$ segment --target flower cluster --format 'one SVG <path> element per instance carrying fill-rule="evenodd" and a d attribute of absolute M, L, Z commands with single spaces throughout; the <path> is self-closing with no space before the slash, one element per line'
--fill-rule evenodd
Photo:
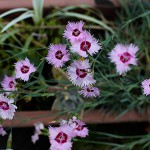
<path fill-rule="evenodd" d="M 16 62 L 14 66 L 15 66 L 15 76 L 10 77 L 9 78 L 6 74 L 2 82 L 1 83 L 2 88 L 8 96 L 12 91 L 13 91 L 17 90 L 16 85 L 17 84 L 16 79 L 20 78 L 20 79 L 24 81 L 28 81 L 29 79 L 30 74 L 36 71 L 36 69 L 33 64 L 31 64 L 28 58 L 23 59 L 25 60 L 21 60 L 17 62 Z"/>
<path fill-rule="evenodd" d="M 78 55 L 79 59 L 74 61 L 67 67 L 67 71 L 68 77 L 74 85 L 78 86 L 83 89 L 78 93 L 81 94 L 85 97 L 95 97 L 99 96 L 100 92 L 101 91 L 97 88 L 93 87 L 93 86 L 96 82 L 97 81 L 93 78 L 93 74 L 91 70 L 90 62 L 88 58 L 89 55 L 92 56 L 97 53 L 101 50 L 101 46 L 99 42 L 90 34 L 90 32 L 83 30 L 84 22 L 80 21 L 78 22 L 69 22 L 67 25 L 63 35 L 70 43 L 70 51 L 65 48 L 68 46 L 61 44 L 54 44 L 56 45 L 51 44 L 49 47 L 48 53 L 46 57 L 47 62 L 52 65 L 56 68 L 61 67 L 69 60 L 70 60 L 71 53 L 75 53 Z"/>
<path fill-rule="evenodd" d="M 17 85 L 16 79 L 20 78 L 21 80 L 28 81 L 31 73 L 36 71 L 36 69 L 30 62 L 28 58 L 23 59 L 25 60 L 21 60 L 15 63 L 15 76 L 10 77 L 6 75 L 1 83 L 2 89 L 3 89 L 5 93 L 1 94 L 0 95 L 0 118 L 4 120 L 8 119 L 12 120 L 14 116 L 15 110 L 16 112 L 17 107 L 14 103 L 14 99 L 8 97 L 11 97 L 11 93 L 12 91 L 16 91 L 17 89 L 16 85 Z M 4 133 L 3 131 L 2 133 L 3 129 L 0 124 L 0 130 L 2 135 L 4 135 Z"/>
<path fill-rule="evenodd" d="M 71 138 L 77 137 L 81 137 L 83 138 L 87 136 L 88 134 L 88 130 L 86 126 L 85 127 L 85 123 L 79 120 L 74 116 L 73 118 L 68 121 L 64 120 L 61 120 L 60 125 L 60 127 L 51 127 L 50 125 L 49 130 L 49 137 L 51 145 L 50 149 L 53 150 L 71 150 L 72 144 L 71 140 L 73 139 Z"/>
<path fill-rule="evenodd" d="M 63 67 L 67 62 L 72 60 L 71 57 L 75 54 L 77 59 L 73 60 L 67 68 L 66 73 L 68 76 L 68 78 L 72 83 L 80 88 L 79 94 L 80 94 L 88 98 L 100 96 L 100 92 L 99 88 L 93 86 L 96 82 L 93 72 L 91 69 L 91 63 L 89 58 L 95 54 L 99 53 L 101 49 L 101 45 L 98 40 L 93 37 L 90 32 L 83 29 L 85 23 L 81 21 L 78 22 L 69 22 L 67 25 L 63 35 L 65 39 L 69 41 L 70 46 L 63 44 L 50 44 L 47 55 L 45 58 L 49 64 L 54 65 L 55 68 Z M 33 64 L 32 65 L 27 57 L 23 60 L 18 61 L 14 64 L 15 68 L 15 75 L 10 77 L 6 75 L 1 83 L 2 89 L 6 92 L 0 95 L 0 119 L 4 120 L 8 119 L 12 120 L 17 107 L 14 103 L 14 99 L 11 98 L 11 92 L 17 90 L 17 79 L 20 79 L 24 81 L 28 81 L 31 73 L 35 73 L 36 69 Z M 51 150 L 71 150 L 72 144 L 72 139 L 75 137 L 81 137 L 83 138 L 87 136 L 89 131 L 88 130 L 85 123 L 77 118 L 78 117 L 73 116 L 70 120 L 61 120 L 59 127 L 55 127 L 49 126 L 49 137 L 51 145 Z M 117 73 L 120 75 L 124 75 L 126 73 L 131 69 L 131 65 L 137 65 L 138 59 L 137 61 L 136 54 L 139 51 L 138 47 L 133 44 L 126 45 L 124 44 L 117 44 L 109 53 L 109 58 L 111 62 L 115 64 Z M 39 138 L 39 134 L 40 136 L 44 130 L 44 125 L 41 123 L 34 124 L 35 128 L 34 135 L 30 138 L 34 144 Z M 150 94 L 150 79 L 147 79 L 142 82 L 142 87 L 146 96 Z M 0 135 L 5 135 L 6 133 L 0 124 Z"/>

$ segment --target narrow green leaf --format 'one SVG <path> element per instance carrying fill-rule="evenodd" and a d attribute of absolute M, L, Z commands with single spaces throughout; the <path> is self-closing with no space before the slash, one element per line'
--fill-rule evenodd
<path fill-rule="evenodd" d="M 64 15 L 67 16 L 75 17 L 85 20 L 90 21 L 97 24 L 101 26 L 107 30 L 108 30 L 113 33 L 114 33 L 113 29 L 111 28 L 101 21 L 98 21 L 100 20 L 93 18 L 95 17 L 92 17 L 85 15 L 77 13 L 69 12 L 65 12 Z"/>
<path fill-rule="evenodd" d="M 28 49 L 33 38 L 33 37 L 32 33 L 27 39 L 23 48 L 23 50 L 28 50 Z"/>
<path fill-rule="evenodd" d="M 9 37 L 18 32 L 16 29 L 15 31 L 9 32 L 11 33 L 6 33 L 0 36 L 0 43 L 6 42 L 4 41 L 7 40 Z"/>
<path fill-rule="evenodd" d="M 13 9 L 6 12 L 0 15 L 0 18 L 4 17 L 13 13 L 24 11 L 28 11 L 30 9 L 24 8 L 15 8 L 17 9 Z"/>
<path fill-rule="evenodd" d="M 2 29 L 1 33 L 2 33 L 12 26 L 20 21 L 21 21 L 28 18 L 32 17 L 33 15 L 32 11 L 27 11 L 29 12 L 26 12 L 21 15 L 10 22 Z"/>
<path fill-rule="evenodd" d="M 42 21 L 43 15 L 43 10 L 44 0 L 33 0 L 33 7 L 34 15 L 33 19 L 35 23 L 40 23 L 41 19 Z"/>
<path fill-rule="evenodd" d="M 123 25 L 121 29 L 122 29 L 128 25 L 132 22 L 140 18 L 144 17 L 148 15 L 150 15 L 150 11 L 146 11 L 148 12 L 145 12 L 141 14 L 136 17 L 129 20 Z"/>
<path fill-rule="evenodd" d="M 113 29 L 103 22 L 93 17 L 85 15 L 79 13 L 71 12 L 57 12 L 53 14 L 48 16 L 47 19 L 50 18 L 58 16 L 61 16 L 74 17 L 85 20 L 95 23 L 99 25 L 105 29 L 109 31 L 114 34 L 115 33 Z"/>
<path fill-rule="evenodd" d="M 82 4 L 78 6 L 71 5 L 73 6 L 68 6 L 63 8 L 62 11 L 68 11 L 79 8 L 91 8 L 93 7 L 85 4 Z"/>
<path fill-rule="evenodd" d="M 11 149 L 12 145 L 12 131 L 11 131 L 8 137 L 7 144 L 6 148 L 9 149 Z"/>

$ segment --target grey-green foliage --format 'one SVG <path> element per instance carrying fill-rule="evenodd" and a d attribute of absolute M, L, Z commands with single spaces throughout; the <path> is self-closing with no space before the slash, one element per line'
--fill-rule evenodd
<path fill-rule="evenodd" d="M 145 79 L 149 78 L 150 67 L 149 66 L 150 60 L 149 41 L 150 27 L 149 29 L 150 9 L 150 3 L 142 3 L 138 1 L 135 2 L 132 8 L 124 4 L 122 11 L 118 12 L 118 17 L 121 19 L 116 19 L 116 23 L 117 29 L 115 34 L 111 35 L 108 33 L 105 34 L 105 38 L 102 37 L 102 46 L 103 48 L 99 55 L 98 54 L 95 58 L 91 58 L 93 67 L 95 71 L 94 73 L 95 79 L 96 77 L 97 84 L 101 89 L 101 97 L 97 98 L 93 104 L 93 102 L 89 103 L 89 102 L 85 103 L 85 108 L 92 108 L 99 107 L 107 109 L 109 111 L 118 111 L 122 115 L 127 112 L 135 108 L 141 111 L 143 107 L 150 104 L 149 97 L 143 94 L 143 90 L 141 86 L 141 82 Z M 127 44 L 132 43 L 138 46 L 139 50 L 137 54 L 138 62 L 138 66 L 131 66 L 132 69 L 123 76 L 119 76 L 116 72 L 115 65 L 111 63 L 108 57 L 108 54 L 113 48 L 117 43 L 122 43 Z"/>
<path fill-rule="evenodd" d="M 10 10 L 0 15 L 0 18 L 6 17 L 6 16 L 11 14 L 21 12 L 25 12 L 19 16 L 11 21 L 2 29 L 1 33 L 2 33 L 12 26 L 19 22 L 28 18 L 32 18 L 35 24 L 40 24 L 42 22 L 43 18 L 43 5 L 44 1 L 42 0 L 33 0 L 33 10 L 30 10 L 26 8 L 18 8 Z"/>

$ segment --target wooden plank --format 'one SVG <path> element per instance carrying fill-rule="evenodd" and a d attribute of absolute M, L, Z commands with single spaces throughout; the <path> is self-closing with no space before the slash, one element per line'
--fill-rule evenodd
<path fill-rule="evenodd" d="M 115 117 L 118 115 L 114 114 L 109 114 L 102 110 L 92 110 L 84 113 L 83 117 L 83 121 L 84 121 L 89 124 L 106 123 L 114 123 L 133 122 L 147 122 L 148 120 L 148 115 L 146 112 L 142 113 L 138 113 L 138 112 L 134 110 L 129 112 L 122 116 L 118 118 Z M 12 121 L 8 120 L 5 120 L 3 125 L 5 126 L 3 127 L 8 127 L 12 126 L 17 127 L 29 127 L 33 126 L 34 123 L 38 122 L 42 122 L 46 125 L 48 125 L 52 122 L 61 117 L 58 112 L 50 111 L 19 111 L 21 112 L 16 112 L 15 115 L 14 119 Z M 66 119 L 67 118 L 67 114 L 62 116 L 61 116 L 62 119 Z"/>
<path fill-rule="evenodd" d="M 86 4 L 91 6 L 95 6 L 95 4 L 94 0 L 44 0 L 44 7 L 47 8 L 58 6 L 61 7 L 73 5 L 77 6 L 75 5 Z M 9 10 L 13 8 L 21 8 L 19 7 L 31 8 L 32 6 L 32 0 L 0 0 L 0 10 Z"/>

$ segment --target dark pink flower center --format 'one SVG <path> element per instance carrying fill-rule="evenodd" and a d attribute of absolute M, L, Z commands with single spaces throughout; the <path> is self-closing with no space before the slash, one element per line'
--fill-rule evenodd
<path fill-rule="evenodd" d="M 9 83 L 9 88 L 13 88 L 14 84 L 13 80 L 12 82 L 11 80 Z"/>
<path fill-rule="evenodd" d="M 73 36 L 77 36 L 81 33 L 78 29 L 74 29 L 72 32 L 72 34 Z"/>
<path fill-rule="evenodd" d="M 55 57 L 60 60 L 61 60 L 64 55 L 59 49 L 55 54 Z"/>
<path fill-rule="evenodd" d="M 63 144 L 63 143 L 67 142 L 67 138 L 68 138 L 67 134 L 66 134 L 63 132 L 59 132 L 56 137 L 55 140 L 59 143 Z"/>
<path fill-rule="evenodd" d="M 88 51 L 90 49 L 91 45 L 91 43 L 87 41 L 83 41 L 80 45 L 80 49 L 83 51 Z"/>
<path fill-rule="evenodd" d="M 124 63 L 128 62 L 131 58 L 131 55 L 127 52 L 123 53 L 120 57 L 120 60 Z"/>
<path fill-rule="evenodd" d="M 80 125 L 77 125 L 79 126 L 75 129 L 79 131 L 83 130 L 84 126 Z"/>
<path fill-rule="evenodd" d="M 94 92 L 94 90 L 89 88 L 87 88 L 87 92 Z"/>
<path fill-rule="evenodd" d="M 21 72 L 24 74 L 29 72 L 29 67 L 24 65 L 21 67 Z"/>
<path fill-rule="evenodd" d="M 4 102 L 5 101 L 0 101 L 0 108 L 4 110 L 8 110 L 9 108 L 9 107 L 8 103 Z"/>
<path fill-rule="evenodd" d="M 78 69 L 77 67 L 76 74 L 81 78 L 82 78 L 86 77 L 87 73 L 87 70 L 83 69 Z"/>

